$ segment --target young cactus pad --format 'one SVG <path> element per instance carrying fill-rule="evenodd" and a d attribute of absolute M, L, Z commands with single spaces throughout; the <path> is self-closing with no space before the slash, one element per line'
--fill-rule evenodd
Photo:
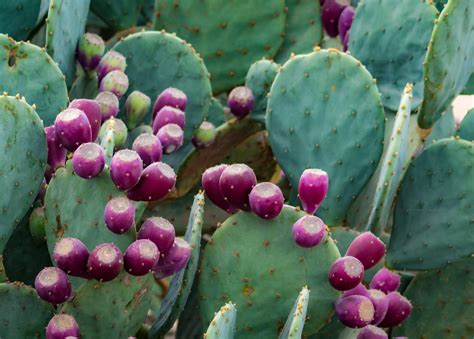
<path fill-rule="evenodd" d="M 234 339 L 235 326 L 237 314 L 237 310 L 235 305 L 231 302 L 224 304 L 220 309 L 215 315 L 210 324 L 204 336 L 205 339 Z"/>
<path fill-rule="evenodd" d="M 228 218 L 217 230 L 204 250 L 199 283 L 200 298 L 200 308 L 204 327 L 208 326 L 215 312 L 224 302 L 232 300 L 239 308 L 236 331 L 236 338 L 270 338 L 278 336 L 294 303 L 294 297 L 306 284 L 313 293 L 308 305 L 308 320 L 305 326 L 305 336 L 314 333 L 326 323 L 332 314 L 332 302 L 340 295 L 327 283 L 327 273 L 330 266 L 340 255 L 334 242 L 330 237 L 319 245 L 308 249 L 300 247 L 292 240 L 291 225 L 306 214 L 290 206 L 285 206 L 278 218 L 268 221 L 260 218 L 250 213 L 240 212 Z M 272 305 L 272 311 L 268 313 L 268 305 Z"/>
<path fill-rule="evenodd" d="M 301 291 L 298 296 L 292 309 L 288 317 L 282 332 L 279 337 L 281 339 L 299 339 L 302 337 L 303 329 L 306 319 L 306 315 L 310 291 L 305 285 Z"/>

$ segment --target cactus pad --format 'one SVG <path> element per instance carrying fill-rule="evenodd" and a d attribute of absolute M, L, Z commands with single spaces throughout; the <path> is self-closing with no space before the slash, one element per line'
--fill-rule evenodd
<path fill-rule="evenodd" d="M 284 339 L 296 339 L 301 338 L 303 331 L 304 324 L 306 319 L 306 315 L 310 292 L 307 287 L 303 287 L 296 300 L 292 310 L 289 315 L 286 322 L 281 334 L 280 334 L 279 338 Z"/>
<path fill-rule="evenodd" d="M 427 147 L 413 162 L 405 175 L 397 201 L 394 214 L 394 224 L 386 260 L 390 266 L 398 269 L 417 270 L 431 269 L 443 267 L 461 257 L 471 255 L 474 242 L 474 236 L 472 210 L 474 203 L 474 181 L 466 178 L 474 178 L 474 146 L 471 142 L 453 139 L 443 139 Z"/>
<path fill-rule="evenodd" d="M 196 2 L 195 0 L 157 0 L 155 8 L 155 29 L 163 29 L 175 33 L 192 44 L 203 58 L 211 75 L 212 86 L 215 93 L 219 93 L 230 89 L 244 82 L 246 72 L 253 62 L 264 57 L 271 57 L 275 54 L 282 43 L 286 16 L 285 11 L 285 5 L 283 0 L 268 0 L 264 3 L 257 1 L 240 1 L 204 0 Z"/>
<path fill-rule="evenodd" d="M 474 141 L 474 109 L 471 109 L 463 119 L 461 123 L 460 128 L 458 132 L 459 137 L 466 140 L 470 141 Z"/>
<path fill-rule="evenodd" d="M 26 39 L 36 26 L 37 22 L 40 18 L 40 9 L 42 0 L 8 0 L 6 1 L 2 1 L 0 8 L 0 32 L 7 34 L 17 40 L 26 40 Z"/>
<path fill-rule="evenodd" d="M 306 214 L 290 206 L 285 206 L 279 216 L 271 221 L 263 220 L 250 213 L 240 212 L 228 218 L 214 234 L 211 242 L 205 247 L 200 273 L 199 290 L 201 295 L 200 306 L 204 327 L 208 326 L 216 310 L 225 302 L 234 301 L 239 309 L 239 316 L 237 320 L 236 338 L 275 338 L 282 330 L 288 314 L 294 303 L 294 296 L 300 292 L 302 286 L 306 285 L 313 292 L 308 307 L 308 320 L 305 326 L 305 336 L 314 333 L 328 321 L 332 312 L 332 303 L 340 294 L 332 288 L 327 281 L 327 273 L 330 266 L 340 255 L 332 239 L 328 237 L 320 244 L 312 248 L 300 248 L 293 240 L 291 232 L 291 224 Z M 267 305 L 272 305 L 269 313 Z"/>
<path fill-rule="evenodd" d="M 237 310 L 235 305 L 230 302 L 224 305 L 215 315 L 208 328 L 204 336 L 205 339 L 219 339 L 223 338 L 228 339 L 233 339 L 235 330 L 235 326 L 237 314 Z"/>
<path fill-rule="evenodd" d="M 93 75 L 92 78 L 85 74 L 80 74 L 75 80 L 72 84 L 69 95 L 71 101 L 75 99 L 94 99 L 99 92 L 98 87 L 99 87 L 97 75 Z"/>
<path fill-rule="evenodd" d="M 382 95 L 384 106 L 394 111 L 398 109 L 400 94 L 407 83 L 413 83 L 413 110 L 420 105 L 423 94 L 423 62 L 435 20 L 438 14 L 437 10 L 426 0 L 417 0 L 381 1 L 363 0 L 357 7 L 355 17 L 350 32 L 349 50 L 353 56 L 360 60 L 377 80 L 377 84 Z"/>
<path fill-rule="evenodd" d="M 0 197 L 0 253 L 2 252 L 10 235 L 31 206 L 40 188 L 46 166 L 47 154 L 46 141 L 42 123 L 34 109 L 18 96 L 13 98 L 5 94 L 0 96 L 0 147 L 1 151 L 0 166 L 0 186 L 2 190 Z"/>
<path fill-rule="evenodd" d="M 441 139 L 446 138 L 453 137 L 456 133 L 456 123 L 453 111 L 452 106 L 445 112 L 441 116 L 437 121 L 433 127 L 431 132 L 426 139 L 425 144 L 430 145 L 435 142 Z"/>
<path fill-rule="evenodd" d="M 328 225 L 332 226 L 341 224 L 351 204 L 374 172 L 376 168 L 383 150 L 384 124 L 384 112 L 379 94 L 374 80 L 360 62 L 348 55 L 335 50 L 321 50 L 306 55 L 296 56 L 282 67 L 272 86 L 268 103 L 266 124 L 272 149 L 279 163 L 293 186 L 297 187 L 300 175 L 307 168 L 321 168 L 329 174 L 329 192 L 318 213 Z"/>
<path fill-rule="evenodd" d="M 219 126 L 224 123 L 225 123 L 226 119 L 224 111 L 224 108 L 217 98 L 212 97 L 206 120 L 210 122 L 215 126 Z"/>
<path fill-rule="evenodd" d="M 136 25 L 142 7 L 144 3 L 144 0 L 115 0 L 111 1 L 107 0 L 91 0 L 91 10 L 111 28 L 115 30 L 122 30 Z"/>

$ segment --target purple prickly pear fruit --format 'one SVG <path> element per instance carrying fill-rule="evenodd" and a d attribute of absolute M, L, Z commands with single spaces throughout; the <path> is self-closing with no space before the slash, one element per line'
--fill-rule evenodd
<path fill-rule="evenodd" d="M 99 35 L 91 33 L 84 33 L 79 40 L 77 50 L 77 59 L 80 64 L 84 70 L 88 71 L 92 71 L 96 69 L 100 62 L 105 50 L 105 44 L 103 40 Z"/>
<path fill-rule="evenodd" d="M 124 257 L 124 266 L 126 271 L 132 275 L 137 276 L 142 276 L 150 272 L 157 263 L 159 259 L 160 255 L 158 248 L 155 243 L 150 240 L 146 239 L 139 239 L 134 242 L 129 246 L 125 252 Z"/>
<path fill-rule="evenodd" d="M 102 119 L 102 123 L 103 122 L 112 117 L 116 117 L 119 111 L 119 101 L 116 95 L 111 92 L 106 91 L 98 94 L 95 99 L 99 104 Z"/>
<path fill-rule="evenodd" d="M 228 99 L 228 106 L 232 114 L 238 118 L 242 118 L 249 114 L 252 110 L 254 105 L 254 97 L 252 91 L 248 87 L 242 86 L 238 86 L 233 89 L 230 93 Z"/>
<path fill-rule="evenodd" d="M 375 312 L 373 321 L 371 323 L 372 325 L 376 325 L 378 324 L 384 319 L 388 309 L 388 300 L 385 294 L 381 291 L 373 289 L 369 289 L 369 298 L 371 301 L 374 307 Z"/>
<path fill-rule="evenodd" d="M 169 106 L 164 106 L 157 112 L 156 116 L 153 121 L 153 133 L 155 134 L 163 127 L 168 124 L 175 124 L 184 129 L 185 123 L 185 112 L 177 108 Z"/>
<path fill-rule="evenodd" d="M 161 255 L 160 259 L 153 269 L 154 275 L 156 279 L 162 279 L 166 277 L 170 276 L 179 271 L 183 269 L 187 264 L 190 258 L 192 250 L 189 244 L 184 240 L 180 238 L 176 238 L 170 250 L 165 255 Z"/>
<path fill-rule="evenodd" d="M 350 36 L 350 30 L 345 33 L 342 43 L 343 41 L 343 50 L 345 53 L 348 49 L 348 47 Z"/>
<path fill-rule="evenodd" d="M 306 169 L 302 174 L 299 181 L 298 188 L 298 196 L 301 203 L 304 211 L 310 214 L 314 214 L 321 204 L 326 196 L 328 189 L 328 175 L 325 171 L 318 169 Z"/>
<path fill-rule="evenodd" d="M 126 58 L 122 54 L 115 51 L 108 51 L 102 58 L 97 68 L 98 78 L 100 82 L 108 73 L 109 73 L 115 70 L 119 70 L 123 72 L 125 71 L 127 65 L 126 62 Z"/>
<path fill-rule="evenodd" d="M 132 150 L 122 150 L 115 153 L 111 161 L 110 168 L 110 172 L 111 178 L 114 183 L 118 189 L 124 191 L 128 190 L 137 185 L 140 179 L 140 176 L 143 170 L 143 162 L 138 153 Z"/>
<path fill-rule="evenodd" d="M 85 277 L 87 274 L 87 263 L 89 255 L 88 249 L 84 243 L 80 240 L 75 238 L 61 238 L 56 244 L 53 253 L 53 258 L 59 268 L 68 274 L 73 276 L 80 277 Z"/>
<path fill-rule="evenodd" d="M 117 197 L 111 199 L 106 205 L 104 211 L 104 221 L 109 230 L 117 234 L 122 234 L 128 232 L 132 228 L 134 224 L 135 214 L 135 206 L 128 198 L 124 197 Z"/>
<path fill-rule="evenodd" d="M 338 34 L 338 24 L 340 16 L 343 11 L 346 7 L 350 5 L 350 0 L 326 0 L 322 8 L 322 13 L 321 15 L 323 26 L 326 31 L 330 37 L 336 37 Z"/>
<path fill-rule="evenodd" d="M 112 243 L 105 243 L 95 247 L 91 253 L 90 253 L 87 265 L 89 272 L 93 278 L 99 281 L 108 281 L 112 280 L 117 277 L 122 269 L 123 265 L 123 256 L 119 248 Z"/>
<path fill-rule="evenodd" d="M 386 297 L 388 300 L 388 309 L 386 314 L 384 318 L 378 325 L 380 327 L 391 327 L 396 326 L 400 324 L 407 319 L 411 312 L 412 306 L 409 300 L 397 292 L 390 292 Z"/>
<path fill-rule="evenodd" d="M 192 138 L 192 142 L 195 147 L 200 149 L 209 147 L 213 144 L 215 140 L 217 135 L 217 131 L 215 126 L 209 122 L 205 121 L 201 123 L 201 124 L 194 134 Z"/>
<path fill-rule="evenodd" d="M 171 248 L 174 242 L 175 238 L 175 230 L 173 225 L 167 220 L 163 218 L 159 217 L 153 217 L 146 220 L 142 225 L 137 235 L 137 239 L 148 239 L 154 243 L 157 247 L 159 251 L 162 255 L 166 254 Z"/>
<path fill-rule="evenodd" d="M 357 286 L 349 290 L 347 290 L 342 293 L 342 297 L 346 297 L 352 295 L 360 295 L 369 298 L 370 294 L 368 289 L 361 283 L 360 282 Z"/>
<path fill-rule="evenodd" d="M 31 235 L 35 243 L 40 244 L 44 243 L 46 235 L 45 232 L 45 224 L 46 222 L 44 210 L 44 206 L 42 207 L 38 207 L 34 209 L 30 215 L 29 220 L 29 227 Z"/>
<path fill-rule="evenodd" d="M 129 81 L 127 75 L 123 72 L 119 70 L 115 70 L 108 73 L 101 81 L 99 87 L 100 92 L 108 91 L 114 93 L 119 99 L 125 94 L 128 89 L 129 85 Z"/>
<path fill-rule="evenodd" d="M 147 114 L 150 109 L 151 103 L 151 99 L 145 94 L 139 91 L 135 90 L 128 96 L 125 105 L 125 117 L 127 127 L 131 130 L 137 126 L 143 121 Z"/>
<path fill-rule="evenodd" d="M 369 325 L 361 329 L 357 336 L 357 339 L 388 339 L 388 336 L 386 332 L 382 329 L 378 327 L 371 325 Z"/>
<path fill-rule="evenodd" d="M 283 207 L 284 202 L 284 198 L 283 194 L 278 186 L 272 183 L 268 182 L 264 182 L 256 185 L 251 191 L 249 195 L 249 203 L 251 211 L 261 218 L 271 220 L 269 219 L 273 219 L 279 215 Z"/>
<path fill-rule="evenodd" d="M 376 289 L 381 291 L 387 294 L 395 291 L 399 288 L 401 281 L 400 276 L 396 273 L 389 270 L 385 268 L 381 268 L 373 277 L 370 283 L 369 287 L 372 289 Z"/>
<path fill-rule="evenodd" d="M 187 98 L 186 94 L 182 91 L 178 89 L 170 87 L 166 89 L 162 92 L 160 94 L 157 98 L 154 104 L 153 109 L 153 118 L 154 120 L 157 114 L 164 106 L 168 106 L 180 109 L 181 111 L 185 111 L 187 103 Z"/>
<path fill-rule="evenodd" d="M 219 183 L 222 172 L 229 166 L 225 164 L 221 164 L 207 169 L 202 176 L 202 186 L 204 190 L 206 195 L 214 204 L 227 212 L 231 214 L 237 212 L 237 209 L 231 206 L 229 202 L 225 199 L 221 192 Z"/>
<path fill-rule="evenodd" d="M 55 304 L 60 304 L 65 302 L 71 297 L 72 291 L 71 285 L 67 276 L 61 269 L 54 267 L 46 267 L 38 273 L 35 279 L 35 288 L 39 297 L 48 302 Z"/>
<path fill-rule="evenodd" d="M 81 110 L 85 113 L 88 118 L 91 128 L 92 141 L 95 141 L 99 133 L 100 128 L 102 119 L 101 111 L 99 103 L 95 100 L 89 99 L 75 99 L 69 104 L 69 108 L 76 108 Z"/>
<path fill-rule="evenodd" d="M 67 152 L 66 148 L 62 147 L 61 143 L 58 136 L 57 137 L 55 126 L 54 125 L 44 128 L 46 136 L 48 152 L 48 160 L 47 158 L 48 167 L 45 175 L 48 181 L 50 180 L 52 176 L 55 172 L 58 167 L 64 167 L 66 162 Z"/>
<path fill-rule="evenodd" d="M 375 311 L 372 302 L 367 298 L 363 296 L 356 295 L 352 295 L 347 297 L 341 298 L 335 301 L 334 306 L 336 314 L 341 323 L 348 327 L 353 328 L 361 328 L 366 326 L 370 324 L 373 319 Z"/>
<path fill-rule="evenodd" d="M 140 177 L 139 183 L 128 192 L 128 197 L 135 201 L 155 201 L 163 198 L 174 188 L 176 181 L 176 175 L 173 169 L 168 165 L 162 162 L 155 162 L 144 169 Z"/>
<path fill-rule="evenodd" d="M 358 259 L 363 263 L 365 270 L 367 270 L 376 265 L 383 257 L 385 253 L 385 244 L 377 237 L 373 233 L 369 232 L 364 232 L 357 236 L 351 243 L 346 253 L 347 256 L 352 256 Z"/>
<path fill-rule="evenodd" d="M 220 177 L 219 184 L 220 190 L 225 199 L 233 206 L 242 210 L 250 211 L 249 200 L 249 194 L 257 183 L 257 180 L 254 171 L 248 166 L 244 164 L 233 164 L 225 168 Z"/>
<path fill-rule="evenodd" d="M 309 248 L 318 245 L 323 239 L 326 233 L 326 226 L 323 221 L 319 218 L 315 216 L 310 215 L 306 215 L 297 220 L 294 224 L 292 228 L 292 235 L 294 240 L 298 245 L 302 247 Z"/>
<path fill-rule="evenodd" d="M 161 143 L 158 137 L 153 134 L 149 133 L 143 133 L 136 138 L 133 143 L 132 149 L 138 153 L 142 160 L 145 167 L 153 163 L 161 160 L 163 152 Z"/>
<path fill-rule="evenodd" d="M 105 121 L 102 126 L 99 133 L 99 139 L 102 140 L 106 137 L 109 130 L 113 130 L 114 140 L 114 145 L 116 149 L 123 148 L 126 142 L 128 134 L 127 127 L 123 121 L 115 117 L 111 117 L 111 118 Z"/>
<path fill-rule="evenodd" d="M 332 287 L 340 291 L 344 291 L 352 289 L 358 285 L 361 282 L 365 272 L 363 265 L 357 258 L 349 256 L 345 256 L 336 260 L 331 266 L 328 274 L 328 278 L 330 283 Z"/>
<path fill-rule="evenodd" d="M 49 322 L 46 329 L 46 339 L 55 339 L 76 338 L 80 338 L 80 332 L 79 327 L 75 319 L 71 316 L 67 314 L 55 314 Z"/>
<path fill-rule="evenodd" d="M 55 126 L 56 134 L 60 141 L 61 145 L 73 153 L 81 144 L 93 141 L 92 140 L 92 136 L 91 125 L 85 113 L 79 109 L 73 108 L 69 108 L 62 111 L 55 119 Z"/>
<path fill-rule="evenodd" d="M 82 178 L 86 179 L 90 179 L 98 176 L 102 171 L 105 165 L 105 153 L 103 149 L 100 145 L 92 142 L 88 142 L 79 146 L 76 150 L 73 155 L 72 162 L 73 168 L 75 173 Z"/>
<path fill-rule="evenodd" d="M 325 2 L 325 0 L 319 0 L 320 4 L 320 6 L 323 6 Z"/>
<path fill-rule="evenodd" d="M 163 148 L 163 152 L 166 154 L 170 154 L 174 152 L 182 146 L 184 139 L 184 132 L 181 127 L 176 124 L 167 124 L 158 130 L 157 134 L 156 134 L 159 139 L 161 143 Z"/>
<path fill-rule="evenodd" d="M 350 30 L 355 13 L 355 9 L 351 6 L 348 6 L 344 8 L 344 9 L 341 13 L 338 23 L 338 29 L 341 41 L 342 42 L 343 42 L 347 32 Z"/>

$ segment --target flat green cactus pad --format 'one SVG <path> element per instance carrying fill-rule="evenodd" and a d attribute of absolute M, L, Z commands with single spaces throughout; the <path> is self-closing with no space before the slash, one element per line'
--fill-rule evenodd
<path fill-rule="evenodd" d="M 111 28 L 117 31 L 131 27 L 136 25 L 142 7 L 144 3 L 144 0 L 91 0 L 91 10 Z"/>
<path fill-rule="evenodd" d="M 75 75 L 76 63 L 76 49 L 79 39 L 84 33 L 87 17 L 89 10 L 90 0 L 50 0 L 50 5 L 48 13 L 46 29 L 46 49 L 49 54 L 57 63 L 66 78 L 68 85 L 72 84 Z"/>
<path fill-rule="evenodd" d="M 381 1 L 363 0 L 357 7 L 350 33 L 349 49 L 352 55 L 363 63 L 375 78 L 383 100 L 384 106 L 394 111 L 398 109 L 400 94 L 408 82 L 414 84 L 412 109 L 416 109 L 420 105 L 423 95 L 423 61 L 437 14 L 436 8 L 427 0 L 415 0 Z"/>
<path fill-rule="evenodd" d="M 163 32 L 150 31 L 130 35 L 115 45 L 113 49 L 123 54 L 127 59 L 127 67 L 126 72 L 129 78 L 130 86 L 125 98 L 134 90 L 138 90 L 149 96 L 153 102 L 161 91 L 169 87 L 175 87 L 183 91 L 187 96 L 188 100 L 186 110 L 185 144 L 189 143 L 195 129 L 197 129 L 207 114 L 211 99 L 211 88 L 206 68 L 203 62 L 190 45 L 173 35 Z"/>
<path fill-rule="evenodd" d="M 192 44 L 203 58 L 210 73 L 214 93 L 219 93 L 230 89 L 244 82 L 246 72 L 253 62 L 264 57 L 272 58 L 282 43 L 286 17 L 284 0 L 247 1 L 233 0 L 180 0 L 179 3 L 173 0 L 157 0 L 155 7 L 155 29 L 164 29 L 170 32 L 174 32 L 179 36 Z"/>
<path fill-rule="evenodd" d="M 40 9 L 42 0 L 4 0 L 0 5 L 0 32 L 7 34 L 17 40 L 25 40 L 34 29 L 40 17 Z"/>
<path fill-rule="evenodd" d="M 455 136 L 456 132 L 456 123 L 452 107 L 451 105 L 446 112 L 444 112 L 434 125 L 430 134 L 426 139 L 425 143 L 427 146 L 441 139 L 450 137 Z"/>
<path fill-rule="evenodd" d="M 69 95 L 71 101 L 75 99 L 83 99 L 81 98 L 90 99 L 94 99 L 100 91 L 98 89 L 99 87 L 97 75 L 90 77 L 85 74 L 80 74 L 75 80 L 72 84 Z"/>
<path fill-rule="evenodd" d="M 0 283 L 0 333 L 2 338 L 45 338 L 45 328 L 54 314 L 54 310 L 53 306 L 42 300 L 37 296 L 36 292 L 33 288 L 17 283 Z"/>
<path fill-rule="evenodd" d="M 303 288 L 299 294 L 291 311 L 288 316 L 287 320 L 281 334 L 280 334 L 279 338 L 284 339 L 300 339 L 302 335 L 303 331 L 304 324 L 306 320 L 306 315 L 310 292 L 307 287 L 303 287 Z"/>
<path fill-rule="evenodd" d="M 461 0 L 450 0 L 441 13 L 434 28 L 424 64 L 424 94 L 418 117 L 418 125 L 422 128 L 429 129 L 449 106 L 453 100 L 464 88 L 474 68 L 472 57 L 474 53 L 474 39 L 471 34 L 465 33 L 474 30 L 474 9 L 469 1 Z"/>
<path fill-rule="evenodd" d="M 441 270 L 417 274 L 408 287 L 404 295 L 413 303 L 413 309 L 409 318 L 399 327 L 393 328 L 392 335 L 397 336 L 405 336 L 411 338 L 444 338 L 449 339 L 474 337 L 474 305 L 472 301 L 474 297 L 474 258 L 470 257 L 454 263 Z"/>
<path fill-rule="evenodd" d="M 211 100 L 210 106 L 208 112 L 206 120 L 210 122 L 216 126 L 216 127 L 221 125 L 221 124 L 225 123 L 226 119 L 223 106 L 219 101 L 219 100 L 213 97 Z"/>
<path fill-rule="evenodd" d="M 67 90 L 63 75 L 58 67 L 51 57 L 42 49 L 32 44 L 25 42 L 17 42 L 3 34 L 0 34 L 0 78 L 2 81 L 0 84 L 0 91 L 4 91 L 14 95 L 18 93 L 25 98 L 31 105 L 35 104 L 37 113 L 43 121 L 45 126 L 49 126 L 53 123 L 56 116 L 62 109 L 66 108 L 68 101 Z"/>
<path fill-rule="evenodd" d="M 443 267 L 462 257 L 471 255 L 474 244 L 474 235 L 472 209 L 474 205 L 474 181 L 468 178 L 474 178 L 474 144 L 465 140 L 443 139 L 428 147 L 413 161 L 404 178 L 395 208 L 393 229 L 386 260 L 389 266 L 399 269 L 416 270 L 432 269 Z"/>
<path fill-rule="evenodd" d="M 235 326 L 237 315 L 237 310 L 235 305 L 230 302 L 224 305 L 215 315 L 208 328 L 204 336 L 205 339 L 234 339 Z"/>
<path fill-rule="evenodd" d="M 276 219 L 269 221 L 261 219 L 250 213 L 240 212 L 228 218 L 216 232 L 204 250 L 199 283 L 200 299 L 200 307 L 204 329 L 211 322 L 215 311 L 224 303 L 230 301 L 235 303 L 239 311 L 236 328 L 236 338 L 276 338 L 281 331 L 294 302 L 294 298 L 306 284 L 311 291 L 308 307 L 308 319 L 305 326 L 305 336 L 314 333 L 326 323 L 332 314 L 332 302 L 340 295 L 327 282 L 327 273 L 330 266 L 340 255 L 334 242 L 329 236 L 320 244 L 312 248 L 301 248 L 294 242 L 291 232 L 292 224 L 306 214 L 290 206 L 285 206 L 280 214 Z"/>
<path fill-rule="evenodd" d="M 0 163 L 0 186 L 2 190 L 0 197 L 0 253 L 1 253 L 14 229 L 20 222 L 31 206 L 40 188 L 46 166 L 47 154 L 46 138 L 43 129 L 43 124 L 34 109 L 18 96 L 12 97 L 5 95 L 0 95 L 0 148 L 1 152 Z"/>
<path fill-rule="evenodd" d="M 471 109 L 467 114 L 462 120 L 458 134 L 460 138 L 470 141 L 474 141 L 474 109 Z"/>
<path fill-rule="evenodd" d="M 318 51 L 305 55 L 296 56 L 283 66 L 272 85 L 268 102 L 266 124 L 272 149 L 278 161 L 293 187 L 297 187 L 300 175 L 307 168 L 320 168 L 329 173 L 329 193 L 317 213 L 329 226 L 341 225 L 350 206 L 374 172 L 376 168 L 383 150 L 384 124 L 384 112 L 380 96 L 374 80 L 360 62 L 347 54 L 332 49 Z"/>

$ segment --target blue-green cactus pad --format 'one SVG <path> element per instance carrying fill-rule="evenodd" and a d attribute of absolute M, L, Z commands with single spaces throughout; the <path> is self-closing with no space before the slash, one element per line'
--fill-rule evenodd
<path fill-rule="evenodd" d="M 208 326 L 216 311 L 223 303 L 231 301 L 235 303 L 240 311 L 237 319 L 236 338 L 276 338 L 283 328 L 289 312 L 294 303 L 294 298 L 300 291 L 302 286 L 307 285 L 311 292 L 308 308 L 308 319 L 305 326 L 304 335 L 313 334 L 328 321 L 333 311 L 332 303 L 340 294 L 330 286 L 327 280 L 327 273 L 330 266 L 340 255 L 332 238 L 327 236 L 325 240 L 317 246 L 310 248 L 299 247 L 292 238 L 291 225 L 306 214 L 290 206 L 285 206 L 278 217 L 269 221 L 260 218 L 251 213 L 240 212 L 228 218 L 214 234 L 204 250 L 200 273 L 199 287 L 200 295 L 200 307 L 204 329 Z"/>
<path fill-rule="evenodd" d="M 428 0 L 412 0 L 382 1 L 364 0 L 358 5 L 350 32 L 349 50 L 354 57 L 360 60 L 377 80 L 377 84 L 381 93 L 384 106 L 394 111 L 398 109 L 400 96 L 406 84 L 411 82 L 414 86 L 413 95 L 413 110 L 420 105 L 423 95 L 423 61 L 437 14 L 436 8 L 430 4 Z"/>
<path fill-rule="evenodd" d="M 155 29 L 164 29 L 170 32 L 174 32 L 180 37 L 191 43 L 203 58 L 211 75 L 213 91 L 217 93 L 228 90 L 244 82 L 246 72 L 253 62 L 264 57 L 272 58 L 282 43 L 286 17 L 284 0 L 249 1 L 231 0 L 203 0 L 199 1 L 191 0 L 157 0 L 155 7 Z"/>
<path fill-rule="evenodd" d="M 40 16 L 40 9 L 42 0 L 3 0 L 0 5 L 0 32 L 7 34 L 17 40 L 25 40 L 34 29 Z"/>
<path fill-rule="evenodd" d="M 236 318 L 237 318 L 237 311 L 236 306 L 231 301 L 223 306 L 217 311 L 206 332 L 204 335 L 204 338 L 209 339 L 232 339 L 234 338 Z"/>
<path fill-rule="evenodd" d="M 219 101 L 219 100 L 213 97 L 211 101 L 206 120 L 210 122 L 216 126 L 216 127 L 221 125 L 221 124 L 225 123 L 226 119 L 223 106 Z"/>
<path fill-rule="evenodd" d="M 303 288 L 299 294 L 291 311 L 288 316 L 287 320 L 283 329 L 279 337 L 281 339 L 300 339 L 302 335 L 303 331 L 304 324 L 306 320 L 306 315 L 310 293 L 309 289 L 307 287 L 303 287 Z"/>
<path fill-rule="evenodd" d="M 116 30 L 122 30 L 136 25 L 142 7 L 144 3 L 144 0 L 91 0 L 91 11 L 113 29 Z"/>
<path fill-rule="evenodd" d="M 125 98 L 134 90 L 138 90 L 149 96 L 153 102 L 164 89 L 170 87 L 175 87 L 183 91 L 187 96 L 185 138 L 185 144 L 189 143 L 194 131 L 198 128 L 208 111 L 211 99 L 211 87 L 205 65 L 189 44 L 173 35 L 163 32 L 150 31 L 130 35 L 115 45 L 113 50 L 122 53 L 127 59 L 127 67 L 126 72 L 129 78 L 130 86 Z"/>
<path fill-rule="evenodd" d="M 69 96 L 71 101 L 75 99 L 95 99 L 95 98 L 99 92 L 99 85 L 97 75 L 93 75 L 92 78 L 85 74 L 80 74 L 75 80 L 72 85 L 70 91 Z"/>
<path fill-rule="evenodd" d="M 50 0 L 50 5 L 48 13 L 46 29 L 46 49 L 49 54 L 57 63 L 66 78 L 68 85 L 72 84 L 75 75 L 76 63 L 76 48 L 79 40 L 84 32 L 89 10 L 90 0 Z"/>
<path fill-rule="evenodd" d="M 426 139 L 425 143 L 427 146 L 441 139 L 450 137 L 455 136 L 456 132 L 456 123 L 452 107 L 450 106 L 448 110 L 442 114 L 440 118 L 436 122 L 432 129 L 431 133 L 429 135 Z"/>
<path fill-rule="evenodd" d="M 297 187 L 300 175 L 307 168 L 321 168 L 329 174 L 329 192 L 318 212 L 327 225 L 333 226 L 341 224 L 350 206 L 374 172 L 376 168 L 383 150 L 384 124 L 384 112 L 380 96 L 374 80 L 361 63 L 349 55 L 335 50 L 321 50 L 310 54 L 296 56 L 282 67 L 272 86 L 268 103 L 266 124 L 272 149 L 278 161 L 293 187 Z"/>
<path fill-rule="evenodd" d="M 450 0 L 441 13 L 434 28 L 424 64 L 424 94 L 418 117 L 418 125 L 422 128 L 429 129 L 449 106 L 453 100 L 464 88 L 474 68 L 473 58 L 474 52 L 474 38 L 470 32 L 474 30 L 474 9 L 470 1 L 460 0 Z"/>
<path fill-rule="evenodd" d="M 12 97 L 5 95 L 0 95 L 0 148 L 1 152 L 0 163 L 0 186 L 2 190 L 0 197 L 0 253 L 1 253 L 14 229 L 20 222 L 31 206 L 40 188 L 44 175 L 47 157 L 47 145 L 42 123 L 34 109 L 18 96 Z"/>
<path fill-rule="evenodd" d="M 460 128 L 458 132 L 459 137 L 469 141 L 474 141 L 474 109 L 471 109 L 466 115 L 463 119 L 461 123 Z"/>
<path fill-rule="evenodd" d="M 394 214 L 394 223 L 387 258 L 388 265 L 396 269 L 418 270 L 431 269 L 443 267 L 461 257 L 471 255 L 474 244 L 473 216 L 474 196 L 474 177 L 474 144 L 463 139 L 458 140 L 453 139 L 443 139 L 427 147 L 413 162 L 405 175 L 397 201 Z"/>
<path fill-rule="evenodd" d="M 58 67 L 51 57 L 43 50 L 36 46 L 26 42 L 16 42 L 12 39 L 4 35 L 0 34 L 0 79 L 2 80 L 0 84 L 0 91 L 4 91 L 14 95 L 18 93 L 26 98 L 27 102 L 36 106 L 36 110 L 38 114 L 43 121 L 45 126 L 49 126 L 53 123 L 56 116 L 62 109 L 66 108 L 68 101 L 67 90 L 63 75 Z"/>

